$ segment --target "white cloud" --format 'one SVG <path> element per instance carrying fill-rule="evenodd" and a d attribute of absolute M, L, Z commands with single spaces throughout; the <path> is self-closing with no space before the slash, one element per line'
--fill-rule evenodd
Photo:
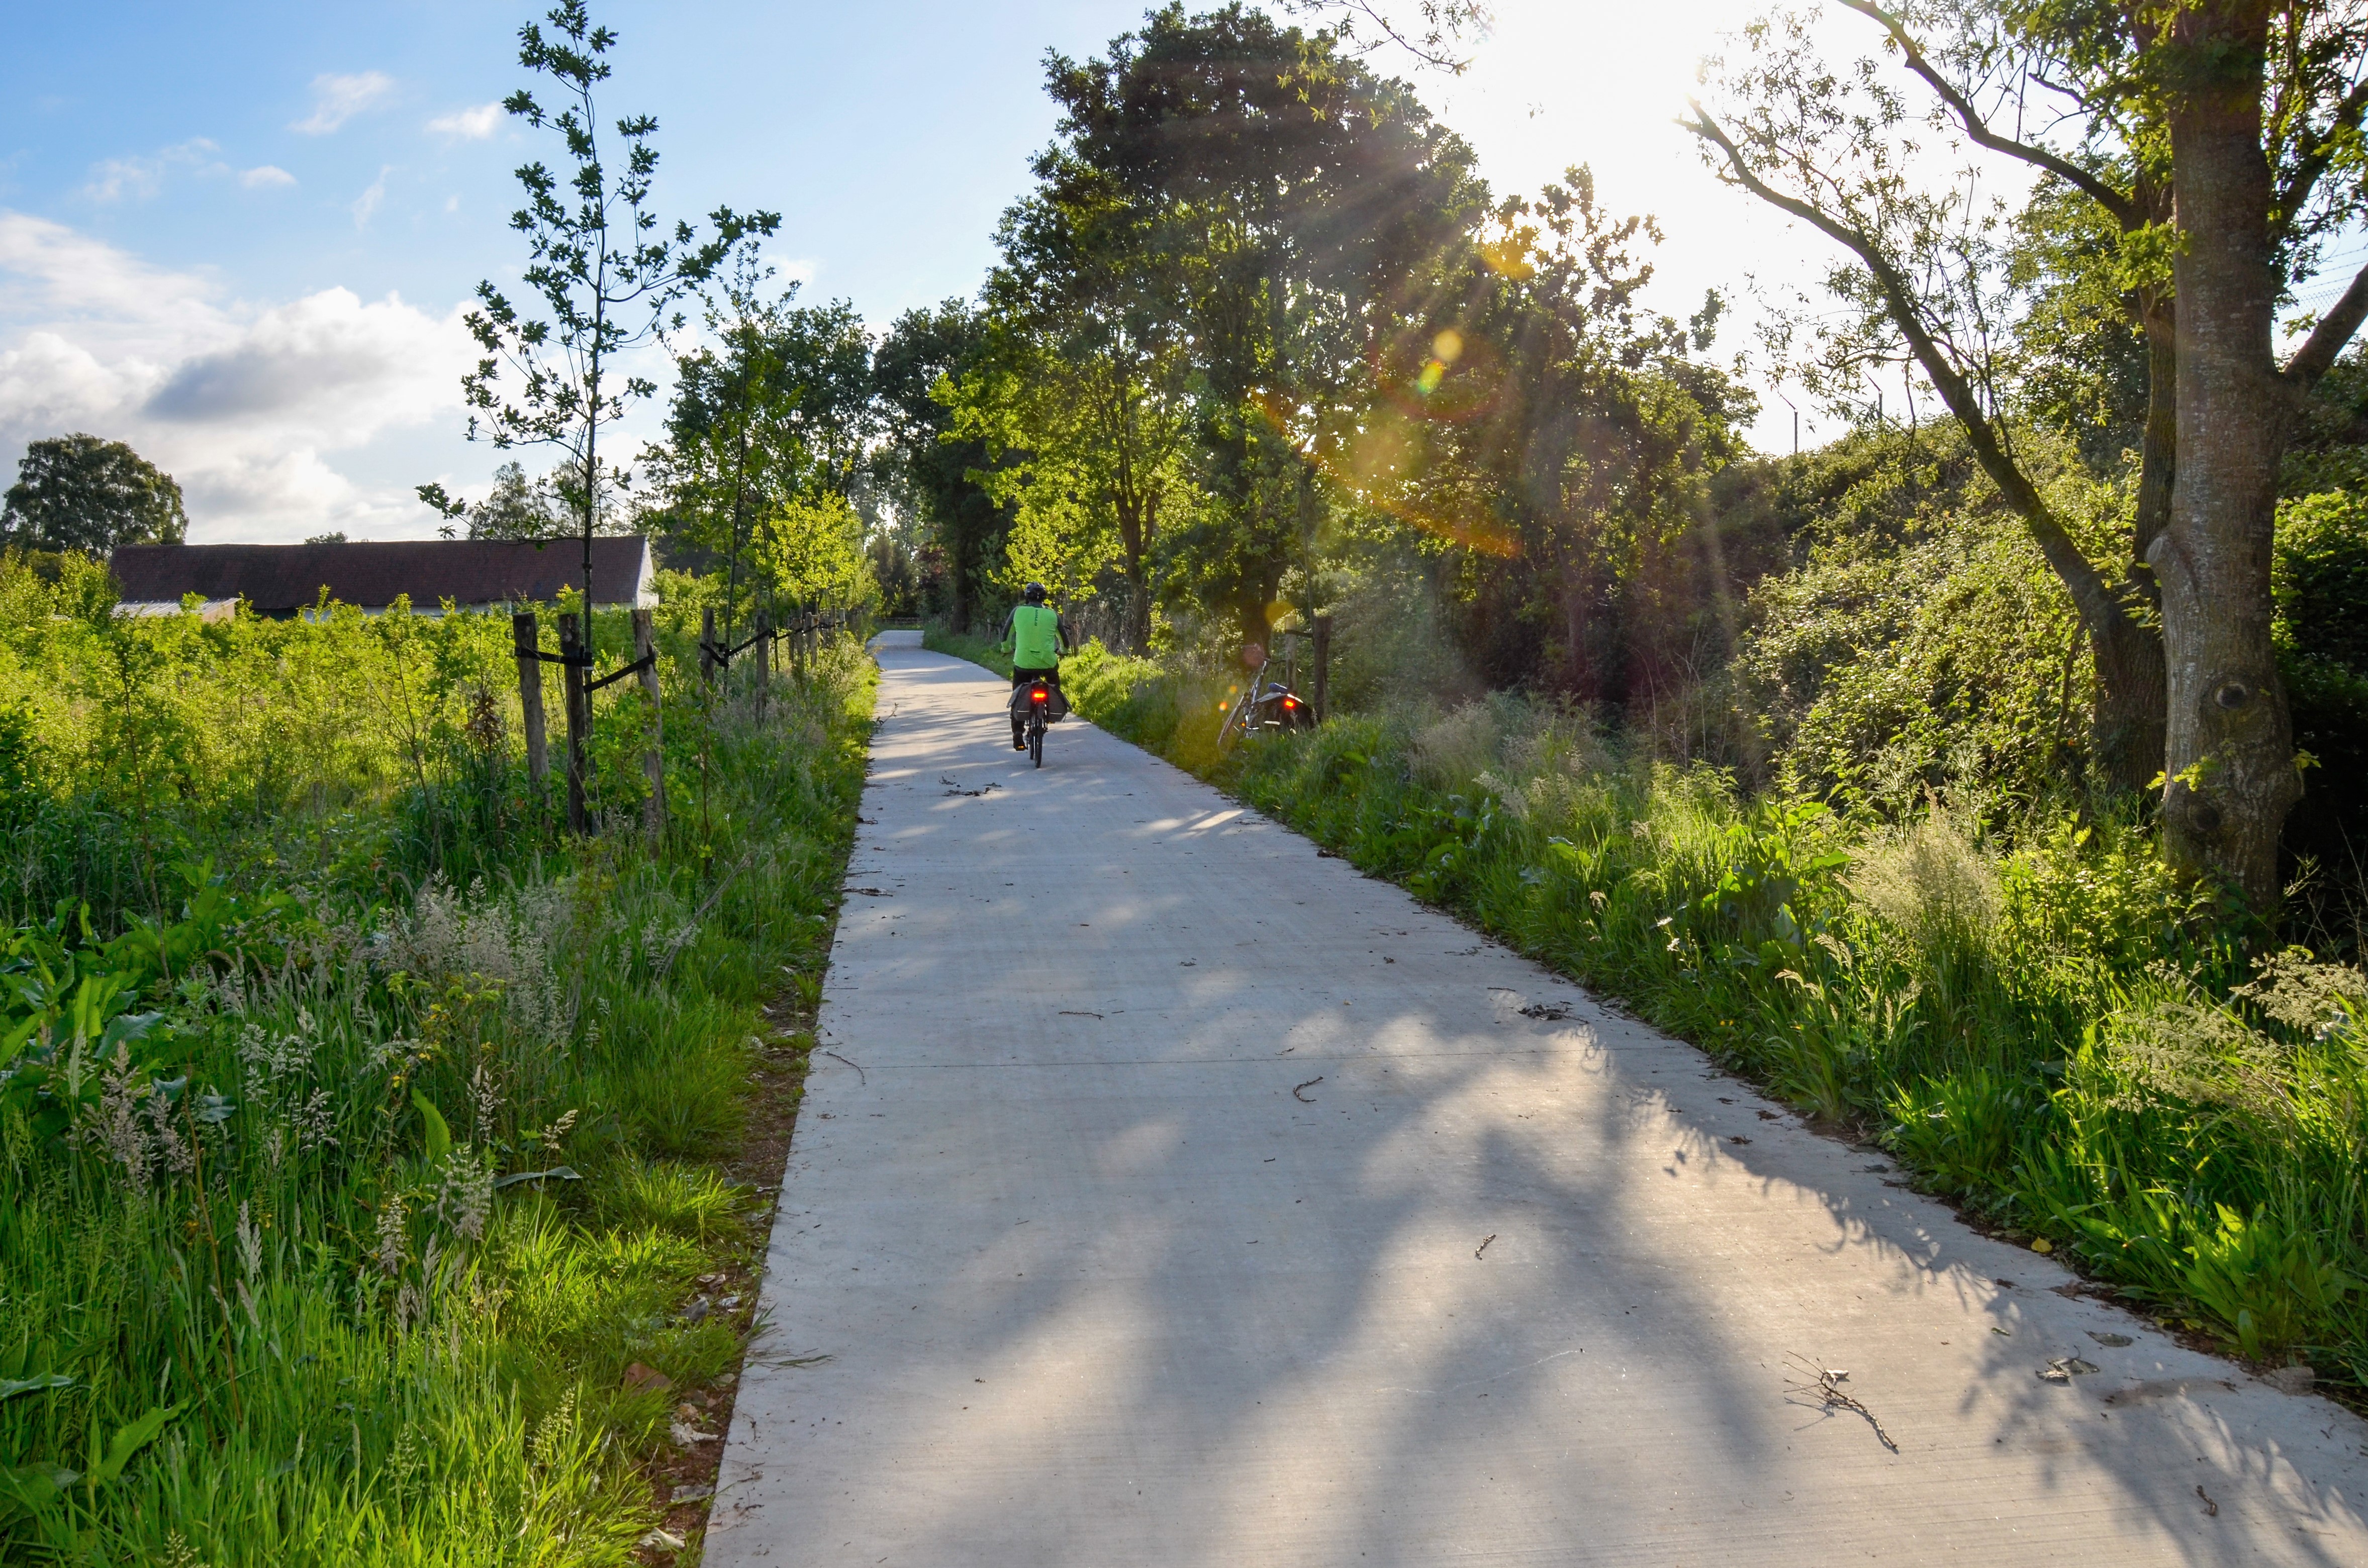
<path fill-rule="evenodd" d="M 263 418 L 330 442 L 356 423 L 370 426 L 389 403 L 409 406 L 457 399 L 450 391 L 459 373 L 443 365 L 409 362 L 434 332 L 434 323 L 394 295 L 368 305 L 347 290 L 329 289 L 256 315 L 227 346 L 183 359 L 144 401 L 143 416 L 182 425 L 235 427 Z"/>
<path fill-rule="evenodd" d="M 10 471 L 27 441 L 78 429 L 129 442 L 183 484 L 196 540 L 293 540 L 328 530 L 420 534 L 431 522 L 404 484 L 357 483 L 348 472 L 370 464 L 372 452 L 448 423 L 456 439 L 461 417 L 458 381 L 474 356 L 459 308 L 438 316 L 392 295 L 369 302 L 340 288 L 264 307 L 226 301 L 205 277 L 161 268 L 61 224 L 0 209 L 0 472 Z"/>
<path fill-rule="evenodd" d="M 241 185 L 247 188 L 279 187 L 292 187 L 298 183 L 294 176 L 275 165 L 267 165 L 243 171 L 239 176 Z"/>
<path fill-rule="evenodd" d="M 461 140 L 484 140 L 491 137 L 500 124 L 504 112 L 502 105 L 496 102 L 460 110 L 430 119 L 425 128 L 432 133 Z"/>
<path fill-rule="evenodd" d="M 137 155 L 104 160 L 93 165 L 91 177 L 82 192 L 89 200 L 110 203 L 129 196 L 142 199 L 157 194 L 168 171 L 178 169 L 211 175 L 227 172 L 227 166 L 214 157 L 218 145 L 206 138 L 196 138 L 146 156 Z"/>
<path fill-rule="evenodd" d="M 0 209 L 0 333 L 16 324 L 110 324 L 151 335 L 178 322 L 194 333 L 211 317 L 212 288 L 199 277 L 156 268 L 119 249 L 62 224 Z"/>
<path fill-rule="evenodd" d="M 356 228 L 364 229 L 381 206 L 384 199 L 387 176 L 393 165 L 383 165 L 377 178 L 350 206 Z"/>
<path fill-rule="evenodd" d="M 326 74 L 315 77 L 312 85 L 315 102 L 310 118 L 292 123 L 290 129 L 307 135 L 324 135 L 336 131 L 350 119 L 383 99 L 394 87 L 393 79 L 381 72 L 371 71 L 352 74 Z"/>
<path fill-rule="evenodd" d="M 134 157 L 105 160 L 94 165 L 90 181 L 85 187 L 84 194 L 92 200 L 105 202 L 118 200 L 128 193 L 137 197 L 154 196 L 161 185 L 162 166 L 154 160 Z"/>

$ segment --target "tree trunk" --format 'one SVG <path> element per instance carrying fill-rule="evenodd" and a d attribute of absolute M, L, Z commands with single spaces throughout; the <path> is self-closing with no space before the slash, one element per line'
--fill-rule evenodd
<path fill-rule="evenodd" d="M 2123 616 L 2089 631 L 2098 687 L 2091 729 L 2092 753 L 2109 788 L 2121 794 L 2144 790 L 2162 769 L 2165 757 L 2167 680 L 2162 636 L 2155 627 Z"/>
<path fill-rule="evenodd" d="M 1157 494 L 1137 495 L 1130 485 L 1122 485 L 1113 498 L 1121 548 L 1121 571 L 1128 586 L 1128 599 L 1121 634 L 1127 645 L 1125 651 L 1139 656 L 1148 653 L 1149 605 L 1144 558 L 1147 539 L 1155 521 Z"/>
<path fill-rule="evenodd" d="M 950 552 L 950 621 L 951 630 L 956 632 L 967 631 L 970 623 L 971 600 L 968 589 L 972 551 L 971 541 L 957 531 L 955 546 Z"/>
<path fill-rule="evenodd" d="M 1268 645 L 1270 630 L 1267 610 L 1268 599 L 1256 591 L 1255 584 L 1245 584 L 1243 593 L 1235 599 L 1235 613 L 1243 649 L 1254 646 L 1263 649 Z"/>
<path fill-rule="evenodd" d="M 513 615 L 514 653 L 518 675 L 523 735 L 529 778 L 539 798 L 548 769 L 546 725 L 543 699 L 543 683 L 537 617 L 529 609 Z"/>
<path fill-rule="evenodd" d="M 1146 576 L 1139 558 L 1130 557 L 1124 564 L 1124 578 L 1127 585 L 1127 602 L 1122 632 L 1126 653 L 1137 656 L 1147 655 L 1150 630 L 1150 606 Z"/>
<path fill-rule="evenodd" d="M 1577 561 L 1566 560 L 1562 573 L 1563 608 L 1566 645 L 1565 678 L 1565 688 L 1581 702 L 1594 703 L 1601 698 L 1588 643 L 1592 631 L 1588 612 L 1588 581 Z"/>
<path fill-rule="evenodd" d="M 591 832 L 586 786 L 591 721 L 591 705 L 587 684 L 590 650 L 580 623 L 575 617 L 564 616 L 560 619 L 566 730 L 566 798 L 569 829 L 580 836 Z"/>
<path fill-rule="evenodd" d="M 2123 793 L 2144 790 L 2164 768 L 2166 755 L 2167 674 L 2160 630 L 2136 615 L 2141 607 L 2159 608 L 2159 593 L 2148 563 L 2151 548 L 2169 528 L 2176 467 L 2178 369 L 2173 306 L 2151 289 L 2142 297 L 2138 315 L 2148 347 L 2148 405 L 2141 440 L 2141 463 L 2124 616 L 2091 632 L 2098 691 L 2092 727 L 2092 751 L 2110 788 Z"/>
<path fill-rule="evenodd" d="M 2169 112 L 2180 245 L 2175 260 L 2178 461 L 2168 526 L 2148 552 L 2162 596 L 2167 680 L 2165 846 L 2174 863 L 2230 883 L 2258 914 L 2270 915 L 2279 899 L 2279 832 L 2302 787 L 2294 766 L 2290 722 L 2271 646 L 2270 571 L 2283 402 L 2271 355 L 2276 288 L 2269 228 L 2272 182 L 2261 142 L 2260 95 L 2268 10 L 2254 0 L 2180 13 L 2173 49 L 2182 57 Z"/>

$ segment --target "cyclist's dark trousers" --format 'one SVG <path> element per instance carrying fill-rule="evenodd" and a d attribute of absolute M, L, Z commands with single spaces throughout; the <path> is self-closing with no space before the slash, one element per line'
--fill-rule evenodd
<path fill-rule="evenodd" d="M 1058 669 L 1026 669 L 1015 667 L 1012 676 L 1012 685 L 1014 691 L 1038 678 L 1043 678 L 1050 685 L 1058 687 Z M 1020 709 L 1015 704 L 1011 710 L 1013 740 L 1016 746 L 1023 743 L 1025 738 L 1025 722 Z"/>

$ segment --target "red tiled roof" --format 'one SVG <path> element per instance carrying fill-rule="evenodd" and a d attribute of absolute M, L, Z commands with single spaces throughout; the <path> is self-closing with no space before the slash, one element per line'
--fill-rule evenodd
<path fill-rule="evenodd" d="M 416 608 L 429 609 L 448 599 L 461 606 L 551 601 L 561 588 L 582 586 L 582 540 L 556 539 L 543 541 L 422 540 L 302 545 L 147 545 L 119 548 L 109 562 L 125 602 L 176 603 L 191 592 L 207 600 L 246 599 L 258 612 L 290 611 L 315 605 L 324 586 L 334 600 L 367 608 L 381 608 L 406 594 Z M 649 541 L 641 536 L 598 537 L 593 540 L 593 595 L 596 605 L 636 603 L 649 565 Z"/>

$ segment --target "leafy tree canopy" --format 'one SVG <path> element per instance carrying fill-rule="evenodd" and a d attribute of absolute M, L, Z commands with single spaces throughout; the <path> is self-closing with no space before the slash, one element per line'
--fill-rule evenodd
<path fill-rule="evenodd" d="M 79 433 L 31 442 L 19 465 L 17 482 L 7 491 L 0 518 L 0 537 L 12 546 L 104 557 L 121 545 L 183 542 L 188 521 L 178 483 L 123 443 Z"/>

